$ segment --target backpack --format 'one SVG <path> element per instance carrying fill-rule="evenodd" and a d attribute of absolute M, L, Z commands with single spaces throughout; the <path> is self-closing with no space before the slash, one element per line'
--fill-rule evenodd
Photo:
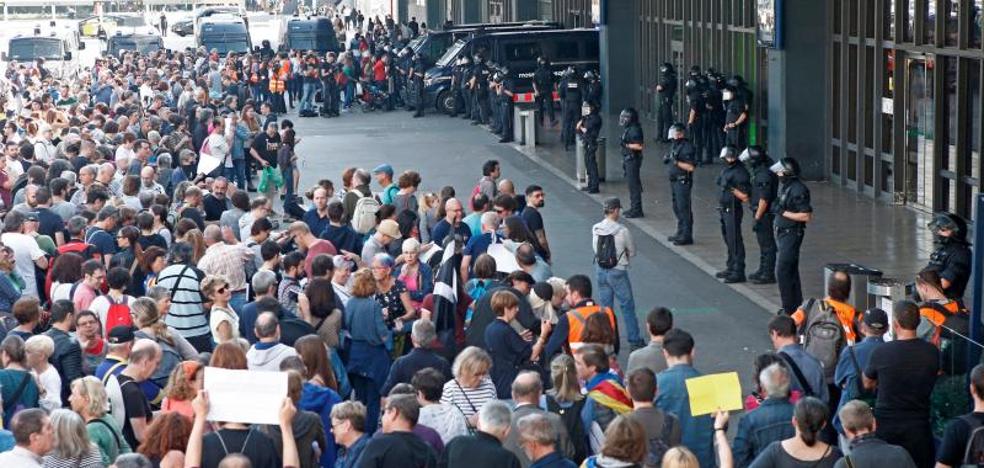
<path fill-rule="evenodd" d="M 608 234 L 604 235 L 599 235 L 596 242 L 596 246 L 595 261 L 600 268 L 607 269 L 611 269 L 618 265 L 620 259 L 622 254 L 617 251 L 616 247 L 614 234 Z"/>
<path fill-rule="evenodd" d="M 919 337 L 935 345 L 940 351 L 940 369 L 947 375 L 957 375 L 966 373 L 969 368 L 967 361 L 967 352 L 968 340 L 959 336 L 970 337 L 970 315 L 964 305 L 957 301 L 957 311 L 951 311 L 941 304 L 934 302 L 926 302 L 919 305 L 920 309 L 927 308 L 932 309 L 945 317 L 943 323 L 939 326 L 925 317 L 921 315 L 917 333 Z"/>
<path fill-rule="evenodd" d="M 0 315 L 0 342 L 4 339 L 10 331 L 14 329 L 19 325 L 15 318 L 8 312 L 2 312 Z"/>
<path fill-rule="evenodd" d="M 965 448 L 962 467 L 977 467 L 984 464 L 984 426 L 973 414 L 969 414 L 958 417 L 968 424 L 969 428 L 969 436 Z"/>
<path fill-rule="evenodd" d="M 475 305 L 486 293 L 487 289 L 491 284 L 493 280 L 482 280 L 473 278 L 466 283 L 465 288 L 467 294 L 472 300 L 466 311 L 465 324 L 470 323 L 472 317 L 474 313 Z"/>
<path fill-rule="evenodd" d="M 380 208 L 380 203 L 373 196 L 363 196 L 357 202 L 353 211 L 351 222 L 352 227 L 357 233 L 366 234 L 370 232 L 376 225 L 376 214 Z"/>
<path fill-rule="evenodd" d="M 823 300 L 817 301 L 811 298 L 803 309 L 806 313 L 802 332 L 804 336 L 803 347 L 806 352 L 820 361 L 826 378 L 828 382 L 832 380 L 839 358 L 841 350 L 847 345 L 847 341 L 843 326 L 838 317 L 835 309 Z"/>
<path fill-rule="evenodd" d="M 552 413 L 557 414 L 560 418 L 568 432 L 569 438 L 574 449 L 574 456 L 570 458 L 576 463 L 587 458 L 589 453 L 588 440 L 588 436 L 581 419 L 581 412 L 586 402 L 586 399 L 582 399 L 574 403 L 571 407 L 564 408 L 550 395 L 545 395 L 547 410 Z"/>
<path fill-rule="evenodd" d="M 669 441 L 677 422 L 674 416 L 664 411 L 664 414 L 662 429 L 658 437 L 650 438 L 647 442 L 648 452 L 643 463 L 643 467 L 660 467 L 665 454 L 671 447 Z"/>
<path fill-rule="evenodd" d="M 128 296 L 124 295 L 123 299 L 120 303 L 116 303 L 110 296 L 106 295 L 105 297 L 110 304 L 110 306 L 107 312 L 106 321 L 104 325 L 105 330 L 112 330 L 112 328 L 120 325 L 127 326 L 132 326 L 133 322 L 128 301 Z"/>
<path fill-rule="evenodd" d="M 153 340 L 160 346 L 162 353 L 162 357 L 160 362 L 153 374 L 151 375 L 150 380 L 153 384 L 161 389 L 166 388 L 171 371 L 176 367 L 181 364 L 182 360 L 181 356 L 172 345 L 158 337 L 153 337 L 141 331 L 136 331 L 134 334 L 136 338 L 144 338 Z"/>

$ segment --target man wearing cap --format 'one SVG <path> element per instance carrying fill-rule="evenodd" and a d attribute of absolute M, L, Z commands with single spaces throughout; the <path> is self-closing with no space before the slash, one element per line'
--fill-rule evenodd
<path fill-rule="evenodd" d="M 132 327 L 121 325 L 112 328 L 107 336 L 108 350 L 103 360 L 95 369 L 94 376 L 102 381 L 106 389 L 109 405 L 109 412 L 121 428 L 124 423 L 124 414 L 122 396 L 117 378 L 127 366 L 135 338 Z"/>
<path fill-rule="evenodd" d="M 631 232 L 620 222 L 622 207 L 619 199 L 614 197 L 606 200 L 604 204 L 604 218 L 592 227 L 592 245 L 596 259 L 595 264 L 595 281 L 598 286 L 599 302 L 602 307 L 614 310 L 614 299 L 618 299 L 620 312 L 626 325 L 628 340 L 632 349 L 639 349 L 646 345 L 641 335 L 635 311 L 635 306 L 631 283 L 628 273 L 630 257 L 636 254 Z M 614 259 L 601 257 L 612 251 L 606 248 L 609 241 L 614 245 Z"/>
<path fill-rule="evenodd" d="M 393 241 L 401 238 L 402 236 L 397 222 L 390 219 L 385 219 L 378 225 L 375 233 L 366 240 L 361 253 L 362 262 L 367 265 L 371 264 L 374 257 L 377 253 L 386 253 L 388 245 Z"/>
<path fill-rule="evenodd" d="M 398 186 L 393 182 L 393 177 L 394 171 L 391 165 L 387 164 L 380 164 L 374 169 L 372 173 L 378 183 L 383 189 L 380 195 L 380 200 L 381 204 L 393 204 L 394 197 L 395 197 L 399 190 Z"/>
<path fill-rule="evenodd" d="M 889 323 L 887 314 L 883 309 L 873 308 L 863 312 L 860 322 L 859 330 L 864 337 L 853 346 L 846 347 L 841 351 L 834 375 L 834 384 L 841 389 L 841 396 L 838 407 L 838 411 L 849 401 L 860 398 L 870 399 L 872 394 L 864 390 L 860 371 L 866 368 L 872 352 L 884 344 L 883 335 L 888 331 Z M 842 433 L 839 417 L 835 415 L 834 422 L 835 428 Z"/>

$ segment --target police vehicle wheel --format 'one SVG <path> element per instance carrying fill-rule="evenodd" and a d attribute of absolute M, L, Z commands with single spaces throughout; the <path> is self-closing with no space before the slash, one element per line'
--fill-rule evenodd
<path fill-rule="evenodd" d="M 440 93 L 437 98 L 436 101 L 437 110 L 447 114 L 451 114 L 455 112 L 455 97 L 449 90 L 445 90 Z"/>

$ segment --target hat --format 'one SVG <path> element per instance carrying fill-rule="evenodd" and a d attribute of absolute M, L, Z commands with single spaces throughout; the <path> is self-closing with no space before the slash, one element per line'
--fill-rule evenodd
<path fill-rule="evenodd" d="M 863 323 L 872 329 L 880 331 L 888 328 L 888 316 L 886 312 L 878 307 L 866 310 L 863 314 Z"/>
<path fill-rule="evenodd" d="M 398 223 L 395 221 L 390 219 L 386 219 L 381 221 L 377 227 L 377 232 L 384 234 L 395 239 L 399 239 L 403 236 L 400 231 Z"/>
<path fill-rule="evenodd" d="M 344 255 L 334 255 L 333 258 L 333 265 L 335 269 L 342 269 L 351 270 L 354 265 L 354 263 Z"/>
<path fill-rule="evenodd" d="M 392 177 L 394 173 L 392 166 L 388 164 L 381 164 L 374 168 L 372 172 L 374 174 L 385 173 L 389 176 Z"/>
<path fill-rule="evenodd" d="M 108 342 L 111 344 L 121 344 L 130 342 L 135 339 L 133 327 L 129 326 L 123 325 L 118 325 L 111 329 L 108 336 Z"/>
<path fill-rule="evenodd" d="M 622 207 L 620 201 L 620 199 L 616 197 L 611 197 L 613 198 L 606 199 L 604 203 L 604 209 L 607 211 L 612 211 L 616 209 L 621 209 Z"/>
<path fill-rule="evenodd" d="M 34 211 L 27 211 L 29 212 L 24 212 L 25 218 L 26 221 L 30 221 L 37 222 L 38 220 L 38 213 Z"/>

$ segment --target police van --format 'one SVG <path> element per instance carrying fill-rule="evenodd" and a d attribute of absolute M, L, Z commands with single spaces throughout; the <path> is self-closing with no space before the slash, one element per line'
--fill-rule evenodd
<path fill-rule="evenodd" d="M 205 47 L 209 51 L 216 50 L 221 55 L 225 55 L 231 51 L 239 54 L 248 53 L 252 47 L 251 37 L 245 21 L 241 18 L 230 15 L 214 15 L 201 22 L 197 36 L 197 45 Z"/>
<path fill-rule="evenodd" d="M 532 91 L 532 78 L 537 66 L 537 57 L 544 56 L 549 60 L 554 74 L 559 78 L 565 69 L 572 67 L 579 73 L 599 69 L 599 30 L 583 28 L 560 30 L 543 30 L 519 32 L 496 32 L 472 36 L 456 41 L 425 75 L 425 95 L 428 102 L 434 102 L 438 111 L 449 112 L 453 110 L 455 100 L 450 88 L 453 68 L 459 57 L 466 56 L 470 58 L 481 55 L 487 63 L 507 68 L 516 88 L 515 92 L 522 93 Z"/>
<path fill-rule="evenodd" d="M 129 51 L 138 52 L 142 54 L 149 54 L 164 49 L 164 44 L 162 38 L 156 34 L 125 34 L 118 32 L 107 40 L 106 55 L 119 57 L 125 51 Z"/>
<path fill-rule="evenodd" d="M 432 31 L 415 38 L 407 44 L 413 51 L 424 55 L 429 64 L 433 64 L 435 60 L 441 57 L 457 40 L 466 38 L 470 35 L 488 32 L 500 32 L 562 29 L 563 27 L 560 23 L 535 20 L 534 21 L 497 23 L 481 23 L 454 25 L 446 28 L 442 31 Z"/>
<path fill-rule="evenodd" d="M 284 20 L 281 33 L 281 50 L 316 51 L 322 58 L 328 51 L 339 52 L 340 50 L 335 29 L 330 19 L 326 17 L 303 18 L 299 17 L 291 17 Z"/>
<path fill-rule="evenodd" d="M 85 49 L 85 43 L 81 41 L 77 28 L 55 29 L 47 35 L 42 34 L 13 36 L 9 41 L 7 52 L 4 52 L 0 60 L 7 62 L 14 61 L 27 64 L 35 64 L 38 59 L 44 59 L 43 67 L 57 77 L 64 78 L 77 74 L 81 70 L 79 51 Z"/>

